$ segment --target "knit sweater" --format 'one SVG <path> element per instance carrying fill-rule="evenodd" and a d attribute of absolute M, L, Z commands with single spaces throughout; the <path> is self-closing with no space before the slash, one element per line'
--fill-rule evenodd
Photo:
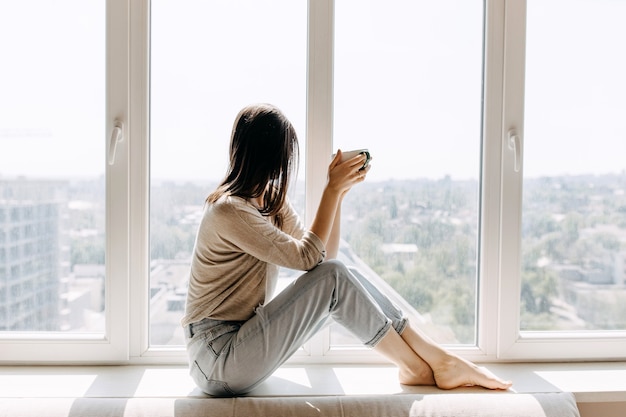
<path fill-rule="evenodd" d="M 297 213 L 288 201 L 281 211 L 283 222 L 282 229 L 277 228 L 268 216 L 264 216 L 248 200 L 233 196 L 224 196 L 214 203 L 206 205 L 198 231 L 192 258 L 185 314 L 181 322 L 183 326 L 208 318 L 220 320 L 245 321 L 254 315 L 255 308 L 271 298 L 277 279 L 279 267 L 301 270 L 310 270 L 323 261 L 326 253 L 324 243 L 313 233 L 305 229 Z"/>

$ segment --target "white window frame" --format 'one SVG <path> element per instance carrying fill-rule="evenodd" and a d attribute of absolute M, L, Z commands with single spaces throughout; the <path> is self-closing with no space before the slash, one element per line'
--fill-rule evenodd
<path fill-rule="evenodd" d="M 129 355 L 129 293 L 128 289 L 129 275 L 129 237 L 128 233 L 129 217 L 129 171 L 130 161 L 127 149 L 130 123 L 129 112 L 129 28 L 128 13 L 130 0 L 107 0 L 106 5 L 106 114 L 105 133 L 103 137 L 102 163 L 106 165 L 106 222 L 105 327 L 104 334 L 79 334 L 12 332 L 0 336 L 0 346 L 2 353 L 0 363 L 85 363 L 89 362 L 114 363 L 128 361 Z M 118 124 L 122 129 L 122 140 L 116 148 L 114 164 L 108 164 L 106 158 L 114 128 Z"/>
<path fill-rule="evenodd" d="M 57 336 L 53 339 L 17 337 L 3 337 L 0 341 L 4 355 L 0 362 L 108 363 L 165 364 L 184 364 L 187 360 L 183 347 L 150 348 L 149 340 L 149 96 L 150 0 L 107 0 L 107 144 L 116 119 L 124 123 L 124 139 L 117 147 L 115 164 L 107 169 L 107 264 L 106 285 L 107 337 L 103 340 L 80 340 Z M 512 129 L 519 139 L 520 162 L 523 148 L 524 73 L 526 0 L 485 0 L 484 96 L 480 228 L 479 296 L 477 312 L 478 335 L 476 347 L 448 346 L 451 350 L 473 361 L 596 360 L 623 359 L 626 351 L 626 332 L 553 333 L 519 332 L 522 168 L 515 170 L 515 156 L 509 146 L 509 133 Z M 305 154 L 306 222 L 310 222 L 324 187 L 327 157 L 332 153 L 333 121 L 333 66 L 334 0 L 308 0 L 308 34 L 306 150 Z M 385 361 L 368 349 L 331 349 L 329 331 L 322 331 L 291 359 L 290 363 L 377 363 Z"/>
<path fill-rule="evenodd" d="M 624 359 L 626 354 L 626 331 L 552 332 L 520 332 L 521 246 L 524 130 L 524 87 L 526 20 L 526 1 L 506 0 L 503 8 L 504 34 L 502 127 L 500 133 L 501 161 L 501 171 L 500 254 L 499 282 L 500 292 L 497 314 L 499 320 L 497 342 L 497 358 L 505 360 L 551 360 L 555 361 L 578 360 L 607 360 Z M 519 172 L 515 170 L 515 152 L 509 144 L 511 133 L 518 136 Z"/>

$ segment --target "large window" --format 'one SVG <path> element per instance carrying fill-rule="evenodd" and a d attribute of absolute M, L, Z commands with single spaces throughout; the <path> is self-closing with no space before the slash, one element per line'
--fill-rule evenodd
<path fill-rule="evenodd" d="M 205 198 L 226 173 L 230 135 L 236 115 L 243 106 L 257 102 L 271 102 L 285 112 L 296 127 L 303 150 L 305 142 L 306 68 L 306 2 L 288 0 L 273 2 L 260 2 L 256 0 L 227 2 L 209 2 L 201 0 L 155 0 L 151 2 L 150 167 L 150 345 L 183 345 L 184 341 L 180 320 L 184 307 L 191 254 Z M 303 195 L 292 197 L 296 205 L 303 209 Z"/>
<path fill-rule="evenodd" d="M 368 180 L 354 188 L 344 202 L 341 257 L 353 270 L 380 283 L 427 334 L 473 360 L 622 359 L 626 350 L 626 162 L 626 137 L 619 123 L 626 111 L 626 59 L 621 42 L 625 37 L 626 2 L 617 0 L 500 0 L 386 1 L 321 0 L 243 1 L 165 0 L 29 1 L 0 3 L 0 243 L 0 338 L 3 362 L 186 362 L 181 325 L 192 248 L 204 200 L 225 172 L 230 129 L 238 110 L 251 102 L 269 102 L 281 107 L 294 123 L 300 138 L 301 168 L 292 200 L 309 223 L 324 185 L 331 152 L 368 147 L 374 158 Z M 335 324 L 318 335 L 295 356 L 295 361 L 381 361 Z M 282 271 L 282 282 L 289 282 L 298 272 Z"/>
<path fill-rule="evenodd" d="M 335 5 L 334 126 L 334 146 L 345 150 L 368 147 L 374 158 L 367 182 L 354 188 L 346 199 L 343 213 L 344 260 L 388 288 L 411 316 L 411 320 L 439 342 L 450 344 L 476 344 L 477 279 L 482 93 L 483 5 L 480 0 L 431 2 L 407 0 L 395 0 L 387 2 L 338 0 Z M 342 345 L 342 330 L 338 325 L 331 334 L 333 345 Z"/>
<path fill-rule="evenodd" d="M 620 52 L 626 29 L 620 19 L 626 15 L 626 2 L 594 1 L 565 2 L 553 0 L 529 3 L 528 8 L 525 108 L 525 135 L 522 238 L 521 330 L 563 331 L 576 330 L 626 330 L 626 159 L 626 143 L 621 124 L 626 108 L 623 98 L 626 93 L 626 54 Z M 558 35 L 549 36 L 557 18 L 559 27 Z M 590 30 L 580 31 L 581 22 Z"/>
<path fill-rule="evenodd" d="M 124 199 L 108 198 L 107 191 L 115 182 L 116 173 L 126 177 L 123 165 L 108 164 L 104 144 L 112 125 L 107 119 L 122 110 L 115 103 L 126 91 L 109 89 L 115 68 L 124 63 L 107 54 L 106 1 L 51 1 L 0 2 L 0 54 L 3 58 L 0 82 L 0 338 L 8 342 L 14 359 L 47 361 L 62 358 L 81 361 L 98 354 L 103 360 L 119 360 L 127 355 L 127 341 L 123 336 L 125 325 L 115 320 L 120 313 L 109 304 L 113 295 L 126 278 L 118 274 L 116 283 L 111 276 L 120 270 L 108 245 L 124 228 L 124 214 L 112 220 L 111 203 Z M 80 353 L 66 349 L 77 344 L 84 346 Z M 116 247 L 124 252 L 127 243 L 118 240 Z M 34 346 L 38 346 L 36 358 L 28 356 Z M 110 4 L 108 10 L 111 15 L 116 13 L 116 4 Z M 114 39 L 109 38 L 111 47 L 117 46 Z"/>
<path fill-rule="evenodd" d="M 626 31 L 620 21 L 626 14 L 626 3 L 618 1 L 551 1 L 529 1 L 527 5 L 524 68 L 524 78 L 515 76 L 507 88 L 523 97 L 523 125 L 512 115 L 505 135 L 505 164 L 510 164 L 511 178 L 503 185 L 514 186 L 519 192 L 508 201 L 515 201 L 515 209 L 504 201 L 503 220 L 518 227 L 515 239 L 504 240 L 504 262 L 518 280 L 514 285 L 506 284 L 502 295 L 515 298 L 520 309 L 503 320 L 517 330 L 501 340 L 503 356 L 573 358 L 601 355 L 623 357 L 624 347 L 617 342 L 626 329 L 626 287 L 625 283 L 626 229 L 626 163 L 621 156 L 626 152 L 625 136 L 619 123 L 626 109 L 622 96 L 626 93 L 626 83 L 622 75 L 626 69 L 626 55 L 620 52 Z M 521 99 L 510 99 L 512 108 L 520 105 Z M 557 347 L 569 341 L 567 351 Z"/>

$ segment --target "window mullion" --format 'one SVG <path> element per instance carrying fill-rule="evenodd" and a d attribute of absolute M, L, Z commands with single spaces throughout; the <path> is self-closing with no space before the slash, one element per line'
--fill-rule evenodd
<path fill-rule="evenodd" d="M 478 292 L 479 296 L 478 313 L 478 347 L 482 355 L 492 359 L 496 352 L 498 330 L 498 316 L 500 241 L 499 230 L 500 226 L 501 160 L 502 102 L 503 96 L 504 0 L 487 1 L 485 6 L 484 53 L 484 80 L 483 137 L 483 154 L 481 190 L 480 275 Z"/>
<path fill-rule="evenodd" d="M 306 224 L 310 224 L 317 209 L 325 183 L 327 164 L 332 150 L 333 84 L 334 0 L 310 0 L 308 17 L 309 21 L 308 35 L 307 86 L 306 158 L 305 186 L 306 190 L 306 207 L 305 212 Z M 329 331 L 327 328 L 311 341 L 309 348 L 312 356 L 321 356 L 328 347 Z"/>
<path fill-rule="evenodd" d="M 129 242 L 128 230 L 129 220 L 129 190 L 128 173 L 130 162 L 128 150 L 130 141 L 128 52 L 129 38 L 128 0 L 107 1 L 107 85 L 106 128 L 107 152 L 111 151 L 112 130 L 117 126 L 122 128 L 122 139 L 116 146 L 113 160 L 108 152 L 108 158 L 106 202 L 107 208 L 106 235 L 106 271 L 105 298 L 107 318 L 107 339 L 117 352 L 114 356 L 115 360 L 128 360 L 129 310 L 128 306 L 129 258 L 128 246 Z"/>
<path fill-rule="evenodd" d="M 507 357 L 507 351 L 519 338 L 519 332 L 521 271 L 521 224 L 523 168 L 521 156 L 523 152 L 523 131 L 525 50 L 526 1 L 506 2 L 504 21 L 504 62 L 502 128 L 500 133 L 502 166 L 501 178 L 502 182 L 501 195 L 501 217 L 500 230 L 501 252 L 499 277 L 500 281 L 498 348 L 498 357 Z"/>
<path fill-rule="evenodd" d="M 130 223 L 129 227 L 130 241 L 130 277 L 137 277 L 129 282 L 131 299 L 135 301 L 130 304 L 130 355 L 135 362 L 149 350 L 149 284 L 149 186 L 149 77 L 149 55 L 150 33 L 149 29 L 150 5 L 149 0 L 143 0 L 130 3 L 131 32 L 130 37 L 130 114 L 132 118 L 130 125 L 133 142 L 129 144 L 129 152 L 134 163 L 130 166 L 129 177 L 131 191 L 130 198 Z M 185 356 L 181 349 L 179 361 L 184 361 Z"/>

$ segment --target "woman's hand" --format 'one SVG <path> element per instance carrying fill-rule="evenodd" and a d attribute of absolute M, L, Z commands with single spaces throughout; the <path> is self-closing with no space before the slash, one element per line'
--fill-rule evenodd
<path fill-rule="evenodd" d="M 335 258 L 339 245 L 340 227 L 340 216 L 342 199 L 352 186 L 364 180 L 370 167 L 361 169 L 366 160 L 366 156 L 361 154 L 341 163 L 342 154 L 340 149 L 331 162 L 328 169 L 328 181 L 320 200 L 318 209 L 312 223 L 310 230 L 321 239 L 327 248 L 329 258 Z"/>
<path fill-rule="evenodd" d="M 366 168 L 362 168 L 366 160 L 366 156 L 364 154 L 360 154 L 341 163 L 342 153 L 339 149 L 331 162 L 328 169 L 328 180 L 327 187 L 343 196 L 350 190 L 352 186 L 365 180 L 365 178 L 371 166 L 369 164 Z"/>

